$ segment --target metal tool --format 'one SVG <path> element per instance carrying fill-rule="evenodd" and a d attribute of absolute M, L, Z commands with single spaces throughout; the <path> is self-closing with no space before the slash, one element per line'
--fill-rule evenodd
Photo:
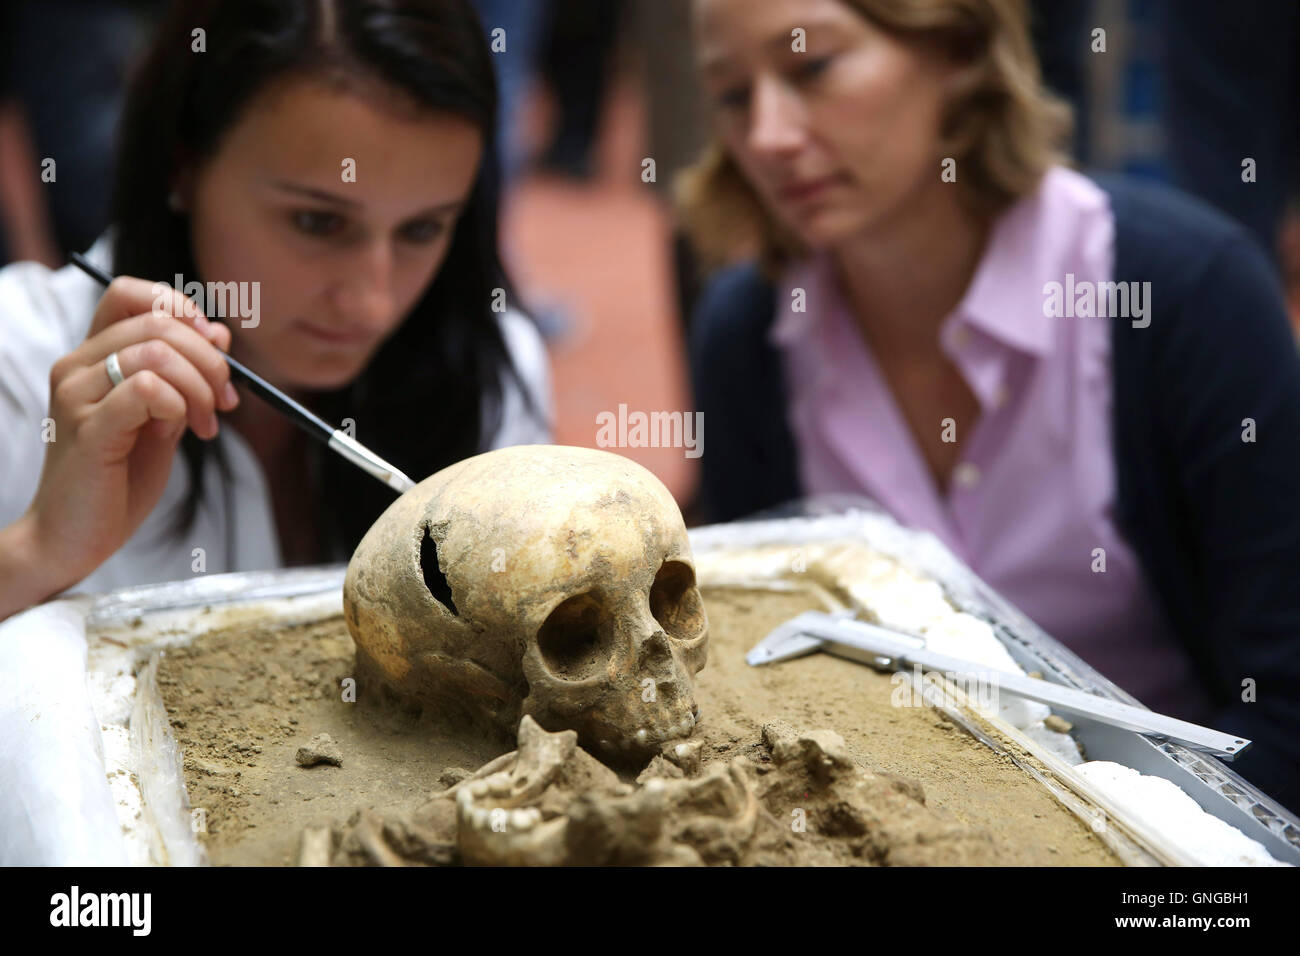
<path fill-rule="evenodd" d="M 1046 704 L 1057 710 L 1176 743 L 1231 761 L 1251 746 L 1251 741 L 1178 719 L 1026 675 L 992 670 L 975 662 L 926 650 L 925 639 L 854 619 L 852 610 L 833 613 L 808 611 L 775 628 L 746 655 L 747 664 L 757 666 L 786 660 L 819 650 L 882 669 L 898 669 L 905 664 L 948 673 L 955 679 L 987 678 L 998 690 Z"/>

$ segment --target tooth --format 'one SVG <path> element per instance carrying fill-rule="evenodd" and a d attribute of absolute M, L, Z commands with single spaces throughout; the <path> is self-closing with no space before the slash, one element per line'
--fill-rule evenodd
<path fill-rule="evenodd" d="M 469 790 L 472 795 L 480 798 L 487 795 L 490 786 L 486 780 L 476 780 L 470 785 Z"/>
<path fill-rule="evenodd" d="M 483 830 L 490 828 L 490 814 L 488 810 L 484 808 L 476 808 L 472 811 L 471 818 L 471 825 L 476 829 Z"/>
<path fill-rule="evenodd" d="M 679 758 L 685 757 L 689 751 L 689 748 L 684 744 L 679 744 L 674 748 L 675 755 Z"/>
<path fill-rule="evenodd" d="M 489 789 L 492 795 L 497 796 L 503 796 L 509 793 L 511 788 L 510 777 L 506 774 L 496 774 L 489 780 Z"/>
<path fill-rule="evenodd" d="M 648 735 L 647 730 L 643 728 L 636 731 L 636 739 L 638 743 L 643 746 L 647 743 Z"/>
<path fill-rule="evenodd" d="M 521 830 L 526 830 L 532 828 L 534 821 L 532 815 L 525 810 L 517 809 L 510 812 L 509 818 L 509 822 L 512 829 Z"/>

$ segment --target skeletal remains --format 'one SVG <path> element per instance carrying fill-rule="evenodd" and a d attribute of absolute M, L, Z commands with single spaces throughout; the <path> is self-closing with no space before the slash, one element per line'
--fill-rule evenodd
<path fill-rule="evenodd" d="M 523 714 L 550 731 L 575 730 L 583 747 L 607 761 L 645 762 L 668 741 L 691 736 L 699 713 L 694 702 L 694 676 L 706 662 L 708 623 L 695 578 L 688 536 L 674 498 L 653 474 L 626 458 L 607 452 L 567 446 L 515 446 L 466 459 L 427 478 L 392 505 L 365 535 L 348 566 L 344 588 L 345 619 L 357 647 L 358 676 L 438 713 L 468 719 L 513 740 Z"/>
<path fill-rule="evenodd" d="M 986 851 L 987 837 L 934 814 L 917 785 L 859 767 L 833 731 L 799 734 L 779 722 L 768 724 L 750 754 L 704 764 L 700 740 L 688 740 L 697 724 L 693 677 L 706 662 L 708 628 L 683 519 L 669 491 L 646 469 L 612 453 L 564 446 L 522 446 L 481 454 L 436 473 L 394 503 L 365 535 L 346 571 L 343 605 L 363 684 L 517 742 L 517 749 L 494 759 L 404 819 L 360 811 L 345 827 L 303 831 L 302 863 L 612 864 L 963 863 Z M 611 768 L 643 767 L 634 784 Z M 808 839 L 798 839 L 790 816 L 807 822 Z"/>
<path fill-rule="evenodd" d="M 518 749 L 495 759 L 409 814 L 387 815 L 361 810 L 343 826 L 304 829 L 300 853 L 302 865 L 779 865 L 804 864 L 909 865 L 970 865 L 990 856 L 990 836 L 927 808 L 918 784 L 857 766 L 839 735 L 825 729 L 801 734 L 779 720 L 763 726 L 762 741 L 743 754 L 701 766 L 697 743 L 674 745 L 653 760 L 632 785 L 577 746 L 576 732 L 547 733 L 526 715 L 519 726 Z"/>

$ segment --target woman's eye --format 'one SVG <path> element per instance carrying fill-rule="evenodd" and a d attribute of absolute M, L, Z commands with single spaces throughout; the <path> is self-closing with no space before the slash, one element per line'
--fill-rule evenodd
<path fill-rule="evenodd" d="M 748 87 L 739 86 L 723 90 L 717 97 L 717 103 L 722 107 L 728 109 L 744 109 L 748 104 L 750 94 Z"/>
<path fill-rule="evenodd" d="M 816 77 L 823 73 L 830 64 L 832 60 L 832 56 L 823 56 L 810 59 L 800 66 L 796 73 L 799 77 L 809 79 Z"/>
<path fill-rule="evenodd" d="M 336 214 L 312 211 L 301 211 L 293 214 L 294 227 L 307 234 L 317 236 L 325 236 L 330 235 L 338 231 L 342 224 L 342 218 Z"/>
<path fill-rule="evenodd" d="M 443 231 L 443 223 L 435 218 L 411 223 L 402 228 L 402 237 L 409 241 L 419 243 L 429 242 L 437 238 Z"/>

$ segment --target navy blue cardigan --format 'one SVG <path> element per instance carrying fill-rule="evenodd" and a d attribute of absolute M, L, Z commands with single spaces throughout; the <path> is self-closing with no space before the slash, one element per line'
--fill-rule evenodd
<path fill-rule="evenodd" d="M 1209 724 L 1256 742 L 1233 768 L 1283 804 L 1300 810 L 1300 359 L 1271 262 L 1242 228 L 1201 203 L 1162 187 L 1107 177 L 1096 178 L 1111 200 L 1116 222 L 1116 281 L 1151 281 L 1150 325 L 1134 329 L 1128 317 L 1113 320 L 1112 371 L 1118 526 L 1136 553 L 1211 697 L 1220 709 Z M 788 425 L 781 359 L 766 337 L 775 315 L 774 290 L 750 264 L 719 272 L 705 291 L 691 327 L 691 366 L 697 406 L 705 415 L 711 437 L 702 464 L 701 505 L 710 521 L 733 520 L 801 496 L 795 445 Z M 1243 441 L 1243 419 L 1254 419 L 1256 441 Z M 1246 679 L 1254 681 L 1256 701 L 1242 701 Z"/>

